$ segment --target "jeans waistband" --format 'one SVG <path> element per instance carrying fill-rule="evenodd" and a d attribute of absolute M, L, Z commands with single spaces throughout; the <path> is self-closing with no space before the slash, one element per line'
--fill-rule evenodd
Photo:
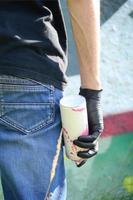
<path fill-rule="evenodd" d="M 47 87 L 49 89 L 54 90 L 54 86 L 49 84 L 45 84 L 32 79 L 28 78 L 19 77 L 10 75 L 0 75 L 0 84 L 14 84 L 12 85 L 16 84 L 21 85 L 21 84 L 25 85 L 38 86 L 40 85 L 41 87 L 41 85 Z"/>

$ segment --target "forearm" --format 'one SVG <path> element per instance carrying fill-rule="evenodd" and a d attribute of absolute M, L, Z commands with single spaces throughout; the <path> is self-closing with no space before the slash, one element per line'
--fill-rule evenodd
<path fill-rule="evenodd" d="M 68 9 L 69 11 L 72 24 L 74 38 L 76 43 L 80 67 L 81 87 L 85 88 L 96 89 L 101 89 L 100 72 L 99 73 L 100 63 L 100 13 L 100 6 L 97 5 L 98 2 L 95 0 L 68 0 Z"/>

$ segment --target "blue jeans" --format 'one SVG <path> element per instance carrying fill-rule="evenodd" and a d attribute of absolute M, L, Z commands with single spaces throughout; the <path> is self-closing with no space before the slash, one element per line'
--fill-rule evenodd
<path fill-rule="evenodd" d="M 64 165 L 63 152 L 63 147 L 61 141 L 61 121 L 59 105 L 59 101 L 63 92 L 51 85 L 39 83 L 33 80 L 4 75 L 0 75 L 0 172 L 4 196 L 5 200 L 45 200 L 43 199 L 52 200 L 66 200 L 66 186 Z"/>

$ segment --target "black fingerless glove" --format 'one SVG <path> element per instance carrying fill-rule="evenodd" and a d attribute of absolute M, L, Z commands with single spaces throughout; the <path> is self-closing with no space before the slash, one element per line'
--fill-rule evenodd
<path fill-rule="evenodd" d="M 104 126 L 103 121 L 103 116 L 101 106 L 101 94 L 102 90 L 100 90 L 84 89 L 80 88 L 80 92 L 79 94 L 84 97 L 85 97 L 87 105 L 88 122 L 89 132 L 88 136 L 81 136 L 76 140 L 74 140 L 74 144 L 82 148 L 86 148 L 86 151 L 79 151 L 77 155 L 82 158 L 85 159 L 87 159 L 97 154 L 97 150 L 98 151 L 96 147 L 97 145 L 97 141 L 100 135 L 103 130 Z M 83 165 L 86 161 L 87 160 L 84 160 L 84 161 L 80 163 L 79 167 Z"/>

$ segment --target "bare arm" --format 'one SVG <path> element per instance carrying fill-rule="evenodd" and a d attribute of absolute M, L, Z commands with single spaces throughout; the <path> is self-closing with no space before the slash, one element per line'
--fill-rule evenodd
<path fill-rule="evenodd" d="M 73 31 L 74 37 L 76 43 L 80 67 L 81 87 L 84 88 L 99 90 L 101 89 L 101 85 L 99 69 L 100 67 L 100 9 L 99 2 L 96 0 L 67 0 L 68 5 L 68 9 L 69 11 L 72 24 Z"/>

